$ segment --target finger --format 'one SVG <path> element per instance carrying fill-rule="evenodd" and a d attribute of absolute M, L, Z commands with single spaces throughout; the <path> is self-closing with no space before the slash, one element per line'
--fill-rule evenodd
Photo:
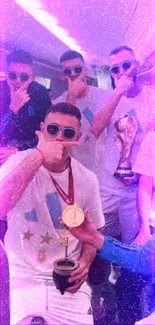
<path fill-rule="evenodd" d="M 72 80 L 68 77 L 67 76 L 68 88 L 69 88 L 72 83 Z"/>
<path fill-rule="evenodd" d="M 30 98 L 25 96 L 23 99 L 22 104 L 23 104 L 27 103 L 30 99 Z"/>
<path fill-rule="evenodd" d="M 19 88 L 20 94 L 21 92 L 24 96 L 25 95 L 27 94 L 28 96 L 27 91 L 26 89 L 21 90 L 23 89 Z"/>
<path fill-rule="evenodd" d="M 15 91 L 13 86 L 10 84 L 9 87 L 10 87 L 10 91 L 11 95 L 13 95 Z"/>
<path fill-rule="evenodd" d="M 27 82 L 26 82 L 18 89 L 21 90 L 27 90 L 27 89 L 29 85 L 29 81 Z"/>
<path fill-rule="evenodd" d="M 136 241 L 133 241 L 131 245 L 133 248 L 136 244 Z"/>
<path fill-rule="evenodd" d="M 83 274 L 86 268 L 86 267 L 81 266 L 83 267 L 79 266 L 76 270 L 71 273 L 70 278 L 76 276 L 80 274 Z"/>
<path fill-rule="evenodd" d="M 66 226 L 63 221 L 61 217 L 58 218 L 58 219 L 61 225 L 63 225 L 63 227 L 67 230 L 69 230 L 69 227 Z"/>
<path fill-rule="evenodd" d="M 88 74 L 88 72 L 86 68 L 83 68 L 82 72 L 78 78 L 76 80 L 82 79 L 80 80 L 85 81 L 85 79 Z"/>
<path fill-rule="evenodd" d="M 30 98 L 30 97 L 26 92 L 24 95 L 24 98 Z"/>
<path fill-rule="evenodd" d="M 141 246 L 141 245 L 137 243 L 133 243 L 135 244 L 131 245 L 133 248 L 136 247 Z"/>
<path fill-rule="evenodd" d="M 84 212 L 85 218 L 85 222 L 90 223 L 88 224 L 92 223 L 92 221 L 90 217 L 89 216 L 89 212 L 85 210 Z"/>
<path fill-rule="evenodd" d="M 76 276 L 72 277 L 69 278 L 68 282 L 71 283 L 78 281 L 79 283 L 79 281 L 88 277 L 88 270 L 87 272 L 81 273 Z"/>
<path fill-rule="evenodd" d="M 77 292 L 80 288 L 83 283 L 88 279 L 86 278 L 82 279 L 78 282 L 78 283 L 71 287 L 67 289 L 68 292 L 73 293 Z"/>
<path fill-rule="evenodd" d="M 128 71 L 124 74 L 129 77 L 133 77 L 137 74 L 137 70 L 136 70 L 135 66 L 133 66 L 128 70 L 126 70 Z"/>
<path fill-rule="evenodd" d="M 40 141 L 44 141 L 44 134 L 40 131 L 35 131 L 35 133 L 37 136 L 39 140 Z"/>
<path fill-rule="evenodd" d="M 64 147 L 67 148 L 71 147 L 76 146 L 79 144 L 78 141 L 63 141 L 61 142 Z"/>
<path fill-rule="evenodd" d="M 23 101 L 27 102 L 31 99 L 30 98 L 29 96 L 25 96 L 25 100 Z"/>

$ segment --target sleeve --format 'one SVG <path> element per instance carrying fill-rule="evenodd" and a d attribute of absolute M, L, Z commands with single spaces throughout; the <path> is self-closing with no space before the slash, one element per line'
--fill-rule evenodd
<path fill-rule="evenodd" d="M 151 130 L 145 135 L 143 140 L 139 151 L 137 156 L 136 161 L 133 167 L 133 171 L 140 174 L 147 176 L 155 177 L 155 131 L 153 130 Z"/>
<path fill-rule="evenodd" d="M 1 181 L 7 177 L 11 172 L 13 172 L 18 165 L 20 165 L 21 162 L 25 159 L 28 154 L 28 152 L 31 150 L 26 150 L 28 151 L 17 152 L 16 154 L 12 154 L 6 161 L 6 162 L 1 165 L 0 170 L 0 181 Z"/>
<path fill-rule="evenodd" d="M 60 102 L 66 102 L 67 94 L 67 92 L 64 92 L 63 94 L 54 100 L 53 99 L 53 103 L 54 105 Z"/>
<path fill-rule="evenodd" d="M 133 248 L 127 245 L 123 244 L 116 240 L 108 236 L 105 236 L 105 239 L 104 244 L 102 248 L 98 253 L 99 257 L 101 258 L 120 265 L 121 266 L 129 270 L 130 271 L 138 273 L 145 275 L 152 275 L 155 271 L 155 253 L 154 249 L 155 241 L 155 236 L 152 237 L 150 241 L 147 242 L 144 246 L 136 248 Z"/>
<path fill-rule="evenodd" d="M 88 196 L 86 209 L 96 228 L 97 229 L 101 229 L 105 224 L 105 220 L 104 215 L 102 210 L 102 206 L 100 196 L 99 186 L 98 181 L 96 175 L 92 173 L 92 176 L 90 180 L 86 180 L 87 184 L 88 188 L 89 186 L 88 194 L 89 192 Z"/>
<path fill-rule="evenodd" d="M 108 102 L 112 95 L 112 91 L 111 90 L 107 90 L 99 88 L 96 88 L 97 91 L 96 96 L 98 98 L 95 98 L 96 105 L 96 109 L 95 109 L 94 113 L 97 113 L 103 109 L 103 108 Z"/>
<path fill-rule="evenodd" d="M 15 115 L 15 114 L 12 113 L 14 112 L 11 112 L 9 105 L 6 105 L 5 110 L 5 114 L 1 114 L 0 121 L 0 142 L 2 146 L 4 145 L 5 147 L 7 140 L 6 141 L 7 136 L 7 130 L 10 126 L 10 121 L 12 121 Z"/>
<path fill-rule="evenodd" d="M 38 108 L 40 107 L 39 111 L 42 115 L 42 116 L 43 121 L 47 112 L 50 108 L 52 105 L 52 103 L 49 97 L 48 91 L 47 90 L 44 86 L 40 86 L 39 92 L 39 96 L 37 97 L 38 103 Z"/>

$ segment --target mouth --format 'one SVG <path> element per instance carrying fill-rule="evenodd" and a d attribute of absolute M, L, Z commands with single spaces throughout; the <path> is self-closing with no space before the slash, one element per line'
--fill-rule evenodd
<path fill-rule="evenodd" d="M 71 81 L 75 81 L 73 80 L 77 79 L 78 76 L 73 76 L 75 77 L 70 77 Z"/>
<path fill-rule="evenodd" d="M 21 86 L 13 86 L 14 90 L 18 90 L 20 87 Z"/>

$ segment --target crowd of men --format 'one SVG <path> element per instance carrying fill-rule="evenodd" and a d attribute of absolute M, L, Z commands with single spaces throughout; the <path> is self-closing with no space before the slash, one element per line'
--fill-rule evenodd
<path fill-rule="evenodd" d="M 141 83 L 137 77 L 140 67 L 132 49 L 127 46 L 119 46 L 109 53 L 109 69 L 113 82 L 112 90 L 101 89 L 87 84 L 87 70 L 82 54 L 72 50 L 66 52 L 60 57 L 61 77 L 67 82 L 68 90 L 51 103 L 50 91 L 35 81 L 33 59 L 30 54 L 22 50 L 15 51 L 7 55 L 6 80 L 0 83 L 0 201 L 1 239 L 5 243 L 0 246 L 3 256 L 8 258 L 10 273 L 10 324 L 25 325 L 93 325 L 133 325 L 138 321 L 153 313 L 155 298 L 153 277 L 154 271 L 154 239 L 151 235 L 150 221 L 154 211 L 154 183 L 155 135 L 152 121 L 155 121 L 155 112 L 154 89 Z M 64 257 L 66 237 L 69 243 L 68 252 L 70 259 L 78 261 L 79 266 L 71 275 L 69 282 L 74 284 L 62 296 L 56 288 L 52 279 L 53 264 L 56 259 Z M 66 206 L 71 204 L 75 204 L 85 212 L 85 223 L 79 228 L 66 229 L 60 219 Z M 2 325 L 9 325 L 9 317 L 3 316 Z M 3 290 L 4 302 L 8 303 L 5 290 Z M 3 280 L 8 284 L 8 277 Z"/>

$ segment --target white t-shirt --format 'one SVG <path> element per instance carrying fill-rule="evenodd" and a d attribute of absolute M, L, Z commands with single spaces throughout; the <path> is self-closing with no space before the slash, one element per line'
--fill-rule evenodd
<path fill-rule="evenodd" d="M 133 171 L 142 175 L 152 177 L 153 179 L 152 198 L 152 205 L 150 213 L 150 225 L 151 223 L 154 227 L 155 225 L 155 130 L 153 129 L 149 131 L 148 131 L 144 137 L 144 139 L 141 145 L 139 152 L 137 156 L 136 161 L 133 167 Z"/>
<path fill-rule="evenodd" d="M 75 105 L 79 108 L 82 114 L 81 129 L 82 134 L 81 138 L 77 147 L 73 149 L 72 154 L 75 159 L 76 159 L 87 168 L 98 174 L 98 169 L 103 150 L 104 150 L 104 131 L 98 139 L 91 131 L 90 128 L 94 115 L 97 111 L 101 110 L 104 105 L 107 101 L 110 95 L 110 92 L 98 88 L 93 86 L 89 86 L 89 90 L 88 95 L 84 97 L 77 100 Z M 60 102 L 65 102 L 67 97 L 67 91 L 58 98 L 52 103 L 54 104 Z"/>
<path fill-rule="evenodd" d="M 136 161 L 133 167 L 133 171 L 142 175 L 149 176 L 155 178 L 155 129 L 151 130 L 146 133 L 137 156 Z"/>
<path fill-rule="evenodd" d="M 63 210 L 66 205 L 57 192 L 50 177 L 49 172 L 42 166 L 38 171 L 26 189 L 24 193 L 16 205 L 8 215 L 8 228 L 5 239 L 5 243 L 9 259 L 11 275 L 22 277 L 25 275 L 27 277 L 38 275 L 50 276 L 53 268 L 53 263 L 56 259 L 65 257 L 65 247 L 63 244 L 65 236 L 69 238 L 69 257 L 75 260 L 79 259 L 81 251 L 81 243 L 68 232 L 59 222 Z M 96 176 L 92 172 L 88 170 L 72 157 L 71 163 L 74 181 L 74 190 L 75 202 L 82 210 L 88 210 L 89 214 L 93 221 L 97 229 L 103 227 L 104 223 L 104 218 L 101 205 L 98 182 Z M 4 163 L 0 169 L 0 181 L 8 175 L 22 162 L 25 157 L 29 154 L 30 150 L 13 155 Z M 66 193 L 68 192 L 68 169 L 61 173 L 51 173 L 54 178 Z"/>
<path fill-rule="evenodd" d="M 104 152 L 103 151 L 102 162 L 100 172 L 100 190 L 103 209 L 103 213 L 114 211 L 115 209 L 115 205 L 116 197 L 120 198 L 121 197 L 135 198 L 137 190 L 137 185 L 126 186 L 120 181 L 113 176 L 119 164 L 120 158 L 121 156 L 119 147 L 116 141 L 115 134 L 115 122 L 121 118 L 126 115 L 132 116 L 136 120 L 137 126 L 137 131 L 131 148 L 130 155 L 130 159 L 131 167 L 133 166 L 143 138 L 143 135 L 146 131 L 148 126 L 151 121 L 155 120 L 155 91 L 149 87 L 144 86 L 141 92 L 134 98 L 127 98 L 123 96 L 118 105 L 114 113 L 109 126 L 107 129 Z"/>

